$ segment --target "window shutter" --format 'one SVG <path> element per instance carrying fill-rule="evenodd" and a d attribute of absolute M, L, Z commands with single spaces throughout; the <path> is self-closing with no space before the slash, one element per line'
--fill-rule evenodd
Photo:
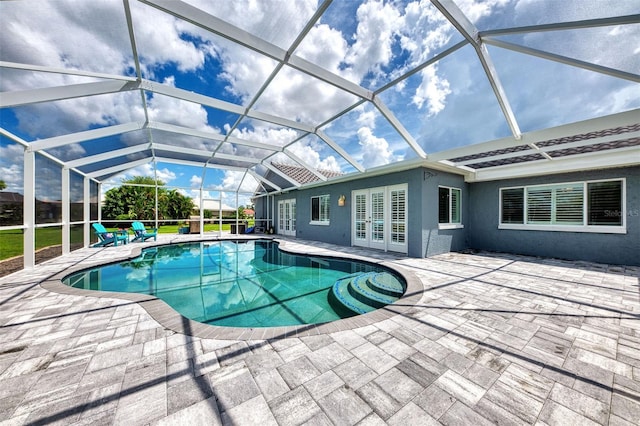
<path fill-rule="evenodd" d="M 449 223 L 449 188 L 439 188 L 439 198 L 438 202 L 439 208 L 439 223 Z"/>
<path fill-rule="evenodd" d="M 515 188 L 513 189 L 505 189 L 501 191 L 502 197 L 502 223 L 507 224 L 524 224 L 524 188 Z"/>
<path fill-rule="evenodd" d="M 556 209 L 555 224 L 576 225 L 582 225 L 584 220 L 583 209 L 584 188 L 582 184 L 578 184 L 565 187 L 557 188 L 555 191 L 556 203 Z"/>
<path fill-rule="evenodd" d="M 547 188 L 546 189 L 532 188 L 527 190 L 527 223 L 536 224 L 551 224 L 552 195 L 552 190 Z"/>
<path fill-rule="evenodd" d="M 596 182 L 588 184 L 588 225 L 620 226 L 623 222 L 622 193 L 622 181 L 609 181 L 607 182 Z"/>
<path fill-rule="evenodd" d="M 455 223 L 457 224 L 461 223 L 460 214 L 460 190 L 451 188 L 451 223 Z"/>

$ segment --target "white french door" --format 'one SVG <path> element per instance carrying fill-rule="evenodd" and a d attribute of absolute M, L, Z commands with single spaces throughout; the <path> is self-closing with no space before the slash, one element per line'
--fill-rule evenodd
<path fill-rule="evenodd" d="M 407 215 L 407 185 L 402 185 L 395 186 L 374 188 L 352 191 L 352 245 L 357 246 L 407 253 L 406 227 Z"/>
<path fill-rule="evenodd" d="M 296 235 L 296 199 L 278 200 L 278 234 L 292 236 Z"/>

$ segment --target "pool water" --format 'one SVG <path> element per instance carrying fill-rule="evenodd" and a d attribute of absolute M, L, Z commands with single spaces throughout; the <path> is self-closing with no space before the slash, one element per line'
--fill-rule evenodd
<path fill-rule="evenodd" d="M 145 249 L 138 258 L 72 274 L 63 280 L 65 284 L 78 288 L 94 290 L 150 294 L 160 298 L 185 317 L 200 322 L 222 326 L 245 327 L 265 327 L 325 323 L 357 314 L 330 300 L 331 289 L 341 282 L 363 274 L 384 276 L 386 282 L 392 281 L 402 283 L 402 279 L 385 268 L 370 263 L 289 254 L 279 250 L 278 243 L 268 240 L 240 241 L 222 241 L 176 244 Z M 341 298 L 350 297 L 346 290 Z"/>

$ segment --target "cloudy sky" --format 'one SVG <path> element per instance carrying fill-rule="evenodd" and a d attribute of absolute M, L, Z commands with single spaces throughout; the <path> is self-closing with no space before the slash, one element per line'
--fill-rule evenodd
<path fill-rule="evenodd" d="M 360 98 L 285 65 L 278 70 L 276 61 L 139 2 L 129 0 L 142 79 L 210 96 L 233 104 L 252 109 L 313 126 L 321 124 L 358 103 Z M 335 1 L 296 48 L 293 54 L 369 91 L 376 91 L 464 39 L 429 1 Z M 145 121 L 145 102 L 149 120 L 208 132 L 278 146 L 288 145 L 292 153 L 316 168 L 349 172 L 355 170 L 343 157 L 314 135 L 300 139 L 301 132 L 156 93 L 132 91 L 1 109 L 1 126 L 28 142 L 117 124 Z M 137 77 L 123 3 L 116 0 L 38 2 L 38 8 L 28 1 L 0 2 L 0 61 Z M 378 96 L 427 153 L 509 136 L 510 131 L 473 47 L 467 46 L 384 90 Z M 522 133 L 640 107 L 640 87 L 635 83 L 491 46 L 487 47 Z M 637 0 L 454 0 L 473 24 L 482 30 L 638 14 Z M 502 40 L 632 73 L 640 69 L 640 24 L 574 30 L 552 31 L 500 36 Z M 288 50 L 319 6 L 317 0 L 222 1 L 188 0 L 190 4 L 284 50 Z M 372 103 L 364 102 L 321 129 L 366 169 L 414 157 L 415 153 Z M 50 151 L 64 162 L 152 140 L 157 143 L 213 151 L 219 144 L 212 140 L 154 130 L 144 130 L 57 148 Z M 258 182 L 242 173 L 159 162 L 157 178 L 190 194 L 201 185 L 211 193 L 204 196 L 218 198 L 220 189 L 253 191 Z M 101 79 L 57 73 L 19 70 L 1 67 L 1 91 L 15 91 L 93 82 Z M 0 173 L 11 191 L 22 192 L 22 147 L 1 136 L 0 141 Z M 222 153 L 260 157 L 266 152 L 241 145 L 226 144 L 219 149 Z M 135 175 L 154 175 L 149 163 L 113 177 L 105 187 Z M 276 161 L 291 161 L 279 154 Z M 93 167 L 109 167 L 108 161 Z M 56 172 L 46 182 L 55 182 Z M 264 84 L 277 71 L 269 85 Z"/>

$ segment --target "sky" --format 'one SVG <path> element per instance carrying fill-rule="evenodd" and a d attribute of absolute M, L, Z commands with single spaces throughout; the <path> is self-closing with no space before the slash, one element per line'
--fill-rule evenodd
<path fill-rule="evenodd" d="M 429 1 L 352 1 L 333 1 L 292 54 L 365 89 L 382 92 L 377 95 L 427 154 L 512 135 L 473 47 L 466 46 L 391 86 L 386 85 L 464 39 Z M 412 158 L 417 155 L 374 105 L 340 89 L 287 66 L 278 69 L 276 61 L 147 5 L 131 0 L 131 13 L 142 78 L 167 86 L 180 88 L 300 123 L 317 126 L 365 169 Z M 86 130 L 145 120 L 145 103 L 150 121 L 195 129 L 199 131 L 287 148 L 312 167 L 348 173 L 356 169 L 342 156 L 315 135 L 304 136 L 300 131 L 156 93 L 132 91 L 0 109 L 2 128 L 28 142 Z M 123 3 L 116 0 L 72 1 L 41 1 L 37 10 L 29 1 L 0 2 L 0 61 L 134 77 L 136 73 Z M 488 50 L 522 133 L 640 107 L 639 84 L 489 45 Z M 637 0 L 454 0 L 466 17 L 481 30 L 638 14 Z M 499 36 L 502 40 L 635 74 L 640 67 L 640 43 L 640 24 Z M 280 48 L 287 51 L 318 8 L 317 0 L 222 1 L 188 0 L 190 4 Z M 150 162 L 118 174 L 103 183 L 106 190 L 133 176 L 153 176 L 197 199 L 202 186 L 205 198 L 224 198 L 227 205 L 235 204 L 235 194 L 224 191 L 254 191 L 259 182 L 243 173 L 159 161 L 155 170 Z M 147 142 L 260 158 L 266 151 L 238 144 L 219 145 L 216 141 L 157 130 L 141 130 L 107 138 L 54 148 L 49 152 L 64 161 Z M 51 72 L 26 71 L 2 67 L 0 89 L 4 92 L 87 83 L 102 79 Z M 1 136 L 0 141 L 0 172 L 10 191 L 22 192 L 22 147 Z M 59 192 L 54 189 L 59 172 L 39 181 L 37 192 L 41 198 L 55 198 Z M 81 169 L 86 172 L 112 165 L 107 161 Z M 282 152 L 273 161 L 292 162 Z M 242 194 L 239 204 L 249 203 L 249 194 Z M 127 159 L 131 162 L 146 154 L 137 153 Z M 356 104 L 348 113 L 331 120 Z"/>

